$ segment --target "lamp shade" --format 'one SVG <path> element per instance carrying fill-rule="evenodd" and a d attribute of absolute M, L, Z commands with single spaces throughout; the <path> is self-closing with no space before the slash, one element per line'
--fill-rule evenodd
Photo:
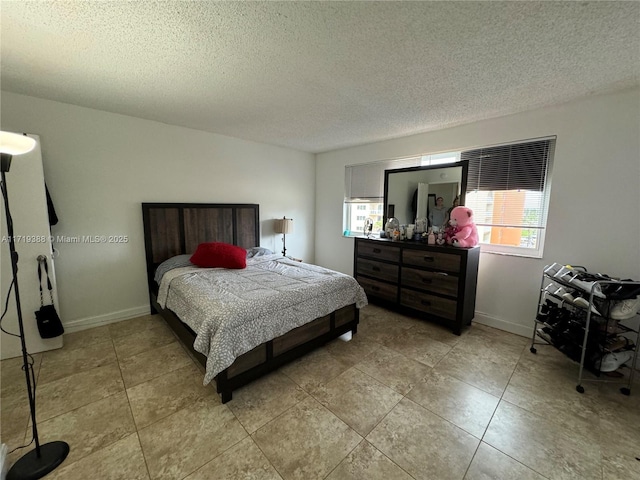
<path fill-rule="evenodd" d="M 36 146 L 36 141 L 32 138 L 25 135 L 9 132 L 0 131 L 0 153 L 3 153 L 11 155 L 18 155 L 30 152 Z"/>
<path fill-rule="evenodd" d="M 285 218 L 280 219 L 276 219 L 274 229 L 275 233 L 288 234 L 293 233 L 293 220 Z"/>

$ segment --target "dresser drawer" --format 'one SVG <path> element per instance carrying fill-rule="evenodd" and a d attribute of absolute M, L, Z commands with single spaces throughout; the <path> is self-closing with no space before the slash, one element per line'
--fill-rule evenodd
<path fill-rule="evenodd" d="M 390 264 L 362 258 L 357 258 L 356 269 L 358 275 L 367 275 L 375 277 L 379 279 L 397 283 L 398 279 L 399 266 L 396 264 Z"/>
<path fill-rule="evenodd" d="M 399 262 L 400 258 L 400 248 L 395 246 L 388 245 L 381 242 L 377 243 L 370 241 L 369 242 L 359 241 L 357 244 L 357 256 L 362 256 L 395 262 Z"/>
<path fill-rule="evenodd" d="M 402 286 L 408 286 L 419 289 L 456 297 L 458 294 L 458 277 L 441 272 L 426 271 L 411 268 L 403 267 L 401 277 L 401 282 Z"/>
<path fill-rule="evenodd" d="M 456 313 L 457 301 L 406 289 L 402 289 L 401 294 L 400 303 L 405 306 L 433 315 L 452 320 L 456 320 Z"/>
<path fill-rule="evenodd" d="M 403 264 L 418 266 L 427 267 L 437 270 L 441 270 L 455 273 L 460 272 L 461 256 L 454 254 L 439 252 L 418 250 L 408 249 L 404 249 L 402 258 Z"/>
<path fill-rule="evenodd" d="M 376 297 L 393 302 L 397 302 L 397 294 L 398 290 L 396 285 L 392 285 L 362 277 L 357 278 L 358 283 L 362 286 L 368 296 Z"/>

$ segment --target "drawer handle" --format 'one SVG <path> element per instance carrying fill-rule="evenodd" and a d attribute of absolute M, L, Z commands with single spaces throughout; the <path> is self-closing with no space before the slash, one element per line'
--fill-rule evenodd
<path fill-rule="evenodd" d="M 436 274 L 443 276 L 448 276 L 448 273 L 442 272 L 436 272 Z"/>
<path fill-rule="evenodd" d="M 377 248 L 374 248 L 373 251 L 373 253 L 381 253 L 381 249 Z"/>
<path fill-rule="evenodd" d="M 432 262 L 436 259 L 432 256 L 424 256 L 423 259 L 428 262 Z"/>
<path fill-rule="evenodd" d="M 424 278 L 422 279 L 423 283 L 428 284 L 432 284 L 432 279 L 428 278 Z"/>
<path fill-rule="evenodd" d="M 381 289 L 377 286 L 371 286 L 371 289 L 374 291 L 378 291 Z"/>
<path fill-rule="evenodd" d="M 373 265 L 372 270 L 376 272 L 380 272 L 381 271 L 380 267 L 374 266 Z"/>
<path fill-rule="evenodd" d="M 421 304 L 427 306 L 431 306 L 431 302 L 427 300 L 421 300 Z"/>

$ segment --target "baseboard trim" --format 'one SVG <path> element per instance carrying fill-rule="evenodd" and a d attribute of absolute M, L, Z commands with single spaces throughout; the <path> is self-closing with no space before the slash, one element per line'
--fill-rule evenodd
<path fill-rule="evenodd" d="M 65 333 L 71 333 L 81 331 L 87 329 L 110 324 L 144 315 L 148 315 L 150 313 L 150 309 L 149 305 L 140 306 L 132 308 L 109 313 L 107 314 L 64 322 Z"/>
<path fill-rule="evenodd" d="M 521 336 L 530 338 L 533 330 L 533 319 L 531 327 L 506 321 L 481 312 L 476 311 L 473 321 L 480 324 L 495 328 Z"/>

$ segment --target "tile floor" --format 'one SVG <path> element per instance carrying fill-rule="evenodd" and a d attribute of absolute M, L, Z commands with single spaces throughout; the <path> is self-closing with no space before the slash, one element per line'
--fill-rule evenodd
<path fill-rule="evenodd" d="M 64 349 L 35 355 L 39 430 L 42 442 L 61 439 L 71 444 L 70 456 L 47 479 L 177 479 L 194 480 L 225 479 L 503 479 L 640 479 L 640 397 L 640 381 L 629 398 L 619 393 L 616 385 L 586 383 L 586 394 L 575 392 L 577 365 L 550 347 L 540 347 L 537 356 L 529 352 L 527 339 L 475 324 L 459 338 L 443 328 L 368 305 L 362 312 L 359 332 L 350 343 L 337 340 L 234 393 L 232 402 L 222 405 L 212 386 L 202 387 L 202 372 L 158 316 L 149 316 L 67 335 Z M 1 362 L 2 441 L 13 447 L 30 438 L 29 417 L 20 360 L 14 359 Z M 19 450 L 8 458 L 13 462 L 24 453 Z"/>

